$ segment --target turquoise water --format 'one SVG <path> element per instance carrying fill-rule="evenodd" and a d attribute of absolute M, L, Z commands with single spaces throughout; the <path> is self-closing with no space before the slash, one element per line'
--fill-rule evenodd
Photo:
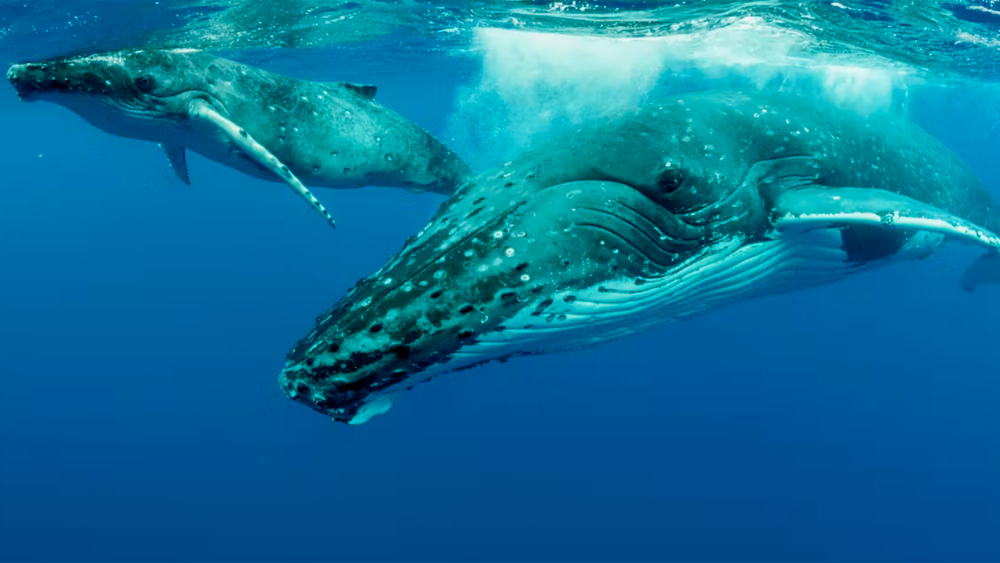
<path fill-rule="evenodd" d="M 431 217 L 444 198 L 392 189 L 314 190 L 339 220 L 334 233 L 287 190 L 189 154 L 192 186 L 179 184 L 156 145 L 110 136 L 53 104 L 20 104 L 11 87 L 0 98 L 4 180 L 0 195 L 0 560 L 1000 560 L 1000 454 L 996 330 L 1000 299 L 995 287 L 963 294 L 957 281 L 973 250 L 877 271 L 831 286 L 750 302 L 592 349 L 492 364 L 436 380 L 409 393 L 390 412 L 358 428 L 340 425 L 286 399 L 275 383 L 288 349 L 360 278 L 373 272 Z M 900 111 L 958 154 L 998 197 L 1000 7 L 988 2 L 686 3 L 150 2 L 22 2 L 0 2 L 0 50 L 4 64 L 142 45 L 203 48 L 271 71 L 313 80 L 377 84 L 379 101 L 434 133 L 481 172 L 564 130 L 671 93 L 730 86 L 802 91 L 855 112 Z"/>

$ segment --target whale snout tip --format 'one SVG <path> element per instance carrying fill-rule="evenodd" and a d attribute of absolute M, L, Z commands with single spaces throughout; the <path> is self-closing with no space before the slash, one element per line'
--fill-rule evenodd
<path fill-rule="evenodd" d="M 363 424 L 373 417 L 387 412 L 393 404 L 394 393 L 370 393 L 376 387 L 367 384 L 347 383 L 336 383 L 322 377 L 320 373 L 311 369 L 308 362 L 287 365 L 278 378 L 279 387 L 288 398 L 329 417 L 332 421 L 352 425 Z"/>
<path fill-rule="evenodd" d="M 18 96 L 23 100 L 30 100 L 32 93 L 42 89 L 42 84 L 40 78 L 32 76 L 38 65 L 24 64 L 14 64 L 7 70 L 7 79 L 17 92 Z"/>
<path fill-rule="evenodd" d="M 19 64 L 15 64 L 10 67 L 7 72 L 7 80 L 17 89 L 19 89 L 19 83 L 26 69 L 26 65 Z"/>
<path fill-rule="evenodd" d="M 350 423 L 355 412 L 342 408 L 339 404 L 343 398 L 337 393 L 324 387 L 304 364 L 289 365 L 283 369 L 278 379 L 279 388 L 283 391 L 286 397 L 330 417 L 336 422 Z"/>

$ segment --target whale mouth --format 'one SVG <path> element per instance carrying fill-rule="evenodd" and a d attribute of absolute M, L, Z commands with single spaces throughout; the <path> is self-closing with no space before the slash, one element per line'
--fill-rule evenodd
<path fill-rule="evenodd" d="M 52 62 L 50 63 L 28 63 L 11 65 L 7 73 L 7 79 L 23 101 L 34 101 L 45 95 L 54 94 L 87 93 L 92 94 L 109 94 L 112 84 L 94 72 L 89 71 L 74 63 Z"/>
<path fill-rule="evenodd" d="M 66 73 L 58 70 L 54 65 L 42 64 L 19 64 L 10 66 L 6 77 L 23 101 L 33 101 L 38 99 L 41 95 L 53 93 L 71 93 L 81 91 L 93 91 L 92 87 L 86 84 L 80 79 L 75 80 Z"/>

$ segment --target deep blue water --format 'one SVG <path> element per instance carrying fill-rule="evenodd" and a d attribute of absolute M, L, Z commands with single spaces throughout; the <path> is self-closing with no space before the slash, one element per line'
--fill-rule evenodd
<path fill-rule="evenodd" d="M 866 274 L 836 285 L 746 303 L 590 350 L 518 359 L 444 377 L 406 394 L 389 413 L 359 427 L 342 426 L 284 398 L 275 385 L 287 351 L 356 280 L 374 271 L 432 216 L 442 198 L 377 188 L 317 192 L 339 221 L 334 233 L 279 184 L 260 182 L 189 153 L 191 187 L 177 183 L 156 145 L 111 137 L 54 104 L 20 104 L 7 86 L 1 90 L 0 187 L 0 560 L 1000 560 L 1000 332 L 1000 288 L 965 295 L 957 286 L 962 264 L 977 252 Z M 990 130 L 991 89 L 947 92 L 927 87 L 911 91 L 911 115 L 965 159 L 996 195 L 1000 195 L 999 137 Z M 473 62 L 441 58 L 426 60 L 429 80 L 353 65 L 347 76 L 325 61 L 312 77 L 379 84 L 379 101 L 441 135 L 456 92 L 477 70 Z"/>

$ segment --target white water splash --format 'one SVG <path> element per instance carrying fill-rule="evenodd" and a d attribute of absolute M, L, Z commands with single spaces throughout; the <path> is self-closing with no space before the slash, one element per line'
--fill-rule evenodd
<path fill-rule="evenodd" d="M 694 90 L 742 87 L 804 91 L 814 93 L 843 108 L 867 114 L 900 105 L 908 85 L 918 79 L 913 69 L 874 56 L 810 54 L 813 37 L 768 24 L 758 18 L 742 18 L 711 30 L 643 38 L 620 38 L 532 32 L 490 28 L 476 29 L 472 53 L 481 59 L 481 72 L 476 82 L 461 90 L 449 122 L 449 135 L 462 151 L 480 156 L 476 166 L 489 166 L 520 152 L 558 130 L 565 130 L 599 117 L 638 107 L 648 99 Z"/>

